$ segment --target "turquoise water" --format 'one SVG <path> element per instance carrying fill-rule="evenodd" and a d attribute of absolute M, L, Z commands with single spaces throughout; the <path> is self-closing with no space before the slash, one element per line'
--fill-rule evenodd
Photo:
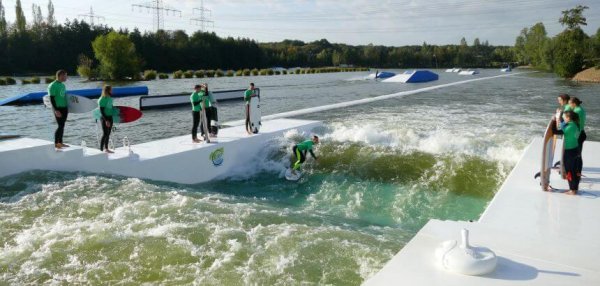
<path fill-rule="evenodd" d="M 375 273 L 414 236 L 429 219 L 476 220 L 533 137 L 540 136 L 556 105 L 555 96 L 565 91 L 580 96 L 588 112 L 588 140 L 600 140 L 598 86 L 574 84 L 540 73 L 475 82 L 440 90 L 302 117 L 324 121 L 324 128 L 317 131 L 323 142 L 315 152 L 321 157 L 317 164 L 311 160 L 306 164 L 306 175 L 297 184 L 283 179 L 289 145 L 300 138 L 292 134 L 265 148 L 256 164 L 242 167 L 225 180 L 195 185 L 184 185 L 97 174 L 35 171 L 0 179 L 0 284 L 132 284 L 277 285 L 357 285 Z M 361 80 L 358 73 L 213 79 L 209 84 L 216 89 L 238 88 L 253 80 L 261 87 L 264 112 L 270 114 L 322 104 L 339 102 L 428 86 L 378 83 Z M 135 124 L 120 127 L 120 136 L 126 135 L 136 143 L 187 133 L 190 117 L 187 108 L 148 112 Z M 0 131 L 20 133 L 39 138 L 49 138 L 48 111 L 39 106 L 1 108 Z M 66 142 L 94 141 L 94 125 L 84 117 L 74 116 L 67 126 Z M 193 80 L 151 82 L 150 90 L 175 91 Z M 222 121 L 239 119 L 239 103 L 223 103 L 219 108 Z M 466 79 L 457 75 L 442 73 L 437 84 Z M 13 94 L 18 87 L 0 88 L 3 97 Z M 116 103 L 135 106 L 136 98 L 129 98 Z M 482 76 L 500 74 L 494 70 L 485 70 Z M 72 80 L 72 86 L 89 85 Z"/>

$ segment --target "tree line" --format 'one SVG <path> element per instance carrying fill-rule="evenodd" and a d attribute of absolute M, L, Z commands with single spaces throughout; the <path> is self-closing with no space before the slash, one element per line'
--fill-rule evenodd
<path fill-rule="evenodd" d="M 588 36 L 580 27 L 588 24 L 582 13 L 589 7 L 579 5 L 575 8 L 563 11 L 559 23 L 565 27 L 564 31 L 553 37 L 548 37 L 545 27 L 543 23 L 538 23 L 529 28 L 522 29 L 515 43 L 515 52 L 518 61 L 524 64 L 528 64 L 536 68 L 555 72 L 558 76 L 569 78 L 586 68 L 595 66 L 600 67 L 600 27 L 594 36 Z"/>

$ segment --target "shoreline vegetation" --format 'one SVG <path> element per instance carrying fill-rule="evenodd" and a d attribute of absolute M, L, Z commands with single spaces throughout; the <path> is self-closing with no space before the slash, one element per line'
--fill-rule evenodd
<path fill-rule="evenodd" d="M 548 37 L 543 23 L 538 23 L 528 28 L 524 28 L 516 38 L 514 46 L 495 46 L 476 38 L 470 44 L 463 36 L 458 44 L 434 45 L 424 42 L 420 45 L 386 46 L 369 44 L 356 46 L 339 43 L 331 43 L 325 39 L 309 42 L 287 39 L 280 42 L 261 43 L 249 38 L 220 37 L 213 33 L 198 31 L 190 35 L 183 30 L 147 32 L 137 30 L 117 29 L 104 25 L 90 25 L 84 21 L 75 20 L 60 24 L 54 19 L 53 11 L 44 19 L 38 6 L 33 21 L 28 23 L 17 0 L 16 12 L 17 18 L 14 23 L 6 22 L 3 5 L 0 1 L 0 55 L 0 75 L 28 74 L 35 77 L 23 80 L 22 84 L 42 82 L 38 75 L 51 73 L 60 68 L 92 80 L 144 80 L 173 78 L 214 77 L 290 74 L 289 70 L 268 69 L 274 67 L 330 67 L 326 68 L 302 68 L 299 72 L 295 69 L 293 74 L 307 74 L 329 72 L 338 67 L 375 67 L 383 69 L 419 69 L 451 67 L 474 68 L 498 68 L 502 66 L 530 66 L 534 69 L 553 72 L 563 78 L 571 78 L 584 69 L 594 66 L 600 67 L 600 29 L 593 35 L 588 35 L 580 28 L 588 24 L 583 14 L 588 7 L 579 5 L 563 12 L 558 22 L 566 28 L 555 37 Z M 3 79 L 0 84 L 15 84 L 8 78 Z M 155 71 L 176 71 L 171 74 Z M 193 70 L 199 67 L 203 70 Z"/>

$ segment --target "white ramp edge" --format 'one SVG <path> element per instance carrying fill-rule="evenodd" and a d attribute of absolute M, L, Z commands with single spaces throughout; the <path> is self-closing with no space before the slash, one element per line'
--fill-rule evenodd
<path fill-rule="evenodd" d="M 526 149 L 522 157 L 477 222 L 463 222 L 430 220 L 402 250 L 398 253 L 376 274 L 367 280 L 364 285 L 458 285 L 462 286 L 483 285 L 600 285 L 600 264 L 598 260 L 600 253 L 600 152 L 594 152 L 600 148 L 600 142 L 586 142 L 583 149 L 584 175 L 580 184 L 580 195 L 571 196 L 558 192 L 542 192 L 538 180 L 534 178 L 534 174 L 539 171 L 541 163 L 542 138 L 535 138 Z M 435 260 L 435 250 L 444 240 L 460 240 L 460 232 L 464 227 L 470 231 L 470 241 L 473 246 L 487 247 L 494 251 L 498 257 L 498 265 L 495 271 L 490 274 L 482 276 L 469 276 L 447 272 Z M 554 170 L 550 181 L 553 186 L 564 190 L 568 186 Z"/>
<path fill-rule="evenodd" d="M 24 138 L 0 141 L 0 178 L 27 171 L 36 170 L 66 171 L 71 172 L 81 171 L 93 173 L 105 173 L 138 178 L 187 184 L 194 184 L 227 177 L 241 167 L 251 165 L 262 150 L 289 132 L 293 131 L 308 136 L 312 129 L 320 126 L 322 122 L 290 119 L 278 119 L 264 122 L 260 133 L 248 135 L 242 126 L 221 129 L 218 138 L 211 139 L 211 143 L 192 143 L 191 135 L 180 136 L 133 145 L 129 148 L 117 148 L 115 154 L 106 154 L 96 149 L 72 146 L 61 151 L 56 151 L 52 142 L 38 139 Z"/>
<path fill-rule="evenodd" d="M 443 88 L 458 85 L 460 85 L 472 82 L 497 78 L 513 76 L 522 74 L 535 73 L 535 71 L 527 71 L 529 72 L 524 72 L 509 74 L 505 74 L 494 76 L 477 78 L 450 83 L 433 86 L 407 91 L 367 98 L 351 101 L 315 107 L 308 108 L 292 111 L 262 116 L 262 120 L 269 120 L 281 118 L 287 118 L 334 109 L 359 105 L 405 96 Z M 227 122 L 223 125 L 232 126 L 245 125 L 245 120 L 236 120 L 234 121 Z"/>

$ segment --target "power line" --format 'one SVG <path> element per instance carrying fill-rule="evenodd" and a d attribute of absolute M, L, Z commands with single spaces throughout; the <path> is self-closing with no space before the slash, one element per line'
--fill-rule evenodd
<path fill-rule="evenodd" d="M 170 13 L 176 15 L 178 14 L 181 18 L 181 11 L 170 7 L 165 7 L 162 0 L 153 0 L 153 1 L 141 4 L 132 4 L 132 10 L 138 7 L 140 12 L 145 9 L 149 12 L 154 12 L 154 26 L 156 31 L 164 29 L 164 17 L 165 11 L 167 15 Z"/>
<path fill-rule="evenodd" d="M 214 21 L 210 20 L 209 20 L 205 17 L 205 13 L 211 14 L 211 10 L 205 8 L 204 4 L 204 0 L 201 0 L 201 4 L 200 8 L 194 8 L 193 11 L 194 13 L 196 10 L 200 11 L 200 17 L 198 18 L 191 18 L 190 20 L 192 23 L 196 22 L 196 25 L 200 25 L 200 29 L 203 33 L 204 32 L 206 31 L 205 26 L 207 23 L 211 23 L 214 29 Z"/>
<path fill-rule="evenodd" d="M 105 20 L 105 17 L 96 15 L 93 10 L 92 6 L 90 6 L 90 12 L 87 14 L 80 14 L 77 16 L 81 17 L 85 17 L 89 18 L 89 24 L 92 26 L 94 26 L 94 19 L 103 20 Z"/>

